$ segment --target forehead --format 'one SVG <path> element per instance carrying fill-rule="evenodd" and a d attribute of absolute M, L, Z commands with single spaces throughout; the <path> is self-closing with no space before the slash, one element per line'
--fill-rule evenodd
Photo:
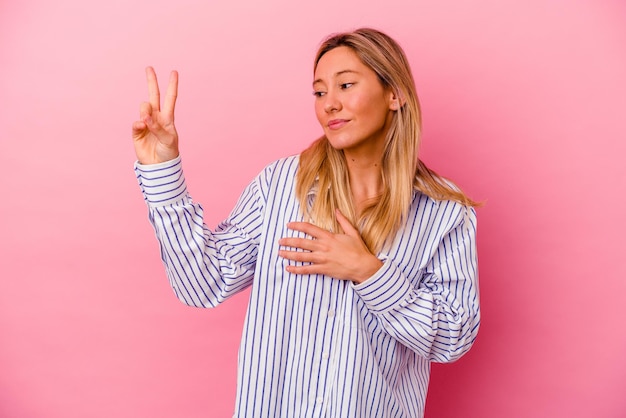
<path fill-rule="evenodd" d="M 324 54 L 320 59 L 315 69 L 314 76 L 314 81 L 322 81 L 326 79 L 330 79 L 347 72 L 354 72 L 364 74 L 368 72 L 374 74 L 372 70 L 364 64 L 355 52 L 350 48 L 345 46 L 341 46 L 333 49 Z"/>

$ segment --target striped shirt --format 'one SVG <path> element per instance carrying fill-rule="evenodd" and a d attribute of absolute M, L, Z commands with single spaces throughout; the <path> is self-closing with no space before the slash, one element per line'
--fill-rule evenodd
<path fill-rule="evenodd" d="M 378 254 L 384 265 L 372 277 L 360 284 L 321 275 L 299 276 L 285 271 L 288 261 L 278 256 L 278 238 L 303 235 L 285 227 L 288 221 L 303 221 L 299 202 L 294 193 L 294 180 L 299 157 L 293 156 L 275 162 L 264 169 L 245 189 L 229 217 L 212 231 L 203 223 L 203 207 L 192 200 L 187 191 L 180 158 L 156 165 L 135 165 L 136 174 L 149 209 L 149 218 L 154 227 L 169 281 L 177 297 L 187 305 L 211 308 L 252 285 L 238 358 L 237 394 L 234 416 L 242 417 L 423 417 L 431 362 L 453 362 L 469 350 L 476 337 L 480 321 L 475 233 L 476 219 L 474 210 L 452 201 L 436 201 L 416 191 L 408 217 L 388 249 Z"/>

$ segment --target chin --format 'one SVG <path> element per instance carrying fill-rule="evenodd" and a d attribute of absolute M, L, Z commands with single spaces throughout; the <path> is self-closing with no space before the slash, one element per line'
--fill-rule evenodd
<path fill-rule="evenodd" d="M 329 143 L 331 146 L 333 148 L 340 151 L 345 149 L 349 147 L 347 144 L 336 141 L 333 141 L 329 139 Z"/>
<path fill-rule="evenodd" d="M 342 150 L 346 148 L 350 147 L 351 143 L 350 139 L 337 137 L 336 135 L 331 135 L 327 134 L 325 135 L 329 143 L 334 149 L 338 150 Z"/>

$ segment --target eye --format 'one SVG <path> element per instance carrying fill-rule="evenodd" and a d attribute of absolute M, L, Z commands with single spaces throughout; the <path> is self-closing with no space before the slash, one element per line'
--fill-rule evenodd
<path fill-rule="evenodd" d="M 349 88 L 353 86 L 355 84 L 353 83 L 343 83 L 339 85 L 342 90 L 348 89 Z"/>
<path fill-rule="evenodd" d="M 314 91 L 312 94 L 316 97 L 321 97 L 326 94 L 325 92 L 321 91 Z"/>

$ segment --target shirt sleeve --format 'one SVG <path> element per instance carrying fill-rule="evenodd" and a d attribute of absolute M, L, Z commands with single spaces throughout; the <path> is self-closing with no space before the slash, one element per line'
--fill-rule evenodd
<path fill-rule="evenodd" d="M 476 222 L 475 213 L 472 208 L 465 208 L 466 214 L 461 222 L 444 236 L 425 269 L 418 272 L 419 277 L 407 277 L 391 258 L 384 259 L 383 267 L 373 276 L 365 282 L 355 285 L 355 289 L 371 313 L 377 317 L 388 334 L 419 354 L 434 362 L 450 362 L 456 360 L 469 350 L 477 335 L 480 322 L 476 244 Z"/>
<path fill-rule="evenodd" d="M 213 307 L 251 284 L 256 264 L 263 208 L 257 178 L 244 190 L 231 214 L 213 232 L 204 224 L 203 209 L 201 205 L 194 202 L 188 194 L 180 157 L 167 162 L 151 165 L 134 164 L 137 178 L 149 211 L 149 219 L 153 226 L 160 246 L 161 257 L 171 286 L 178 298 L 187 305 L 201 307 Z"/>

